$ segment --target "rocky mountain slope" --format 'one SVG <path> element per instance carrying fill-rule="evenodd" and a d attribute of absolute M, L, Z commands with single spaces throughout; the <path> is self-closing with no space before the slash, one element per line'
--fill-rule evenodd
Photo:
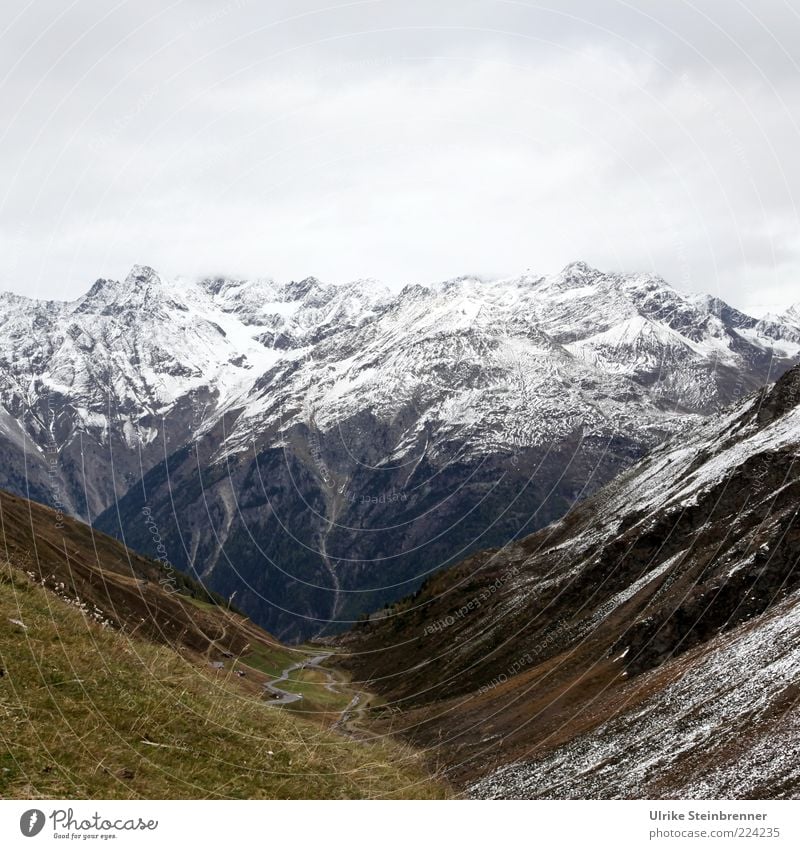
<path fill-rule="evenodd" d="M 800 677 L 800 367 L 793 368 L 776 383 L 725 413 L 666 443 L 556 523 L 516 544 L 480 553 L 430 579 L 420 591 L 339 640 L 347 652 L 343 663 L 391 700 L 381 721 L 434 749 L 469 793 L 482 797 L 539 797 L 762 798 L 795 797 L 800 790 L 800 767 L 789 754 L 797 748 Z"/>
<path fill-rule="evenodd" d="M 390 294 L 371 280 L 331 287 L 312 278 L 287 284 L 238 280 L 166 281 L 150 268 L 136 266 L 124 282 L 100 280 L 75 303 L 42 303 L 5 295 L 0 326 L 0 447 L 4 486 L 89 520 L 145 553 L 154 553 L 149 512 L 173 563 L 224 594 L 278 635 L 293 640 L 349 622 L 414 590 L 426 575 L 482 547 L 506 543 L 563 515 L 576 499 L 594 491 L 667 435 L 739 398 L 789 366 L 800 353 L 800 332 L 787 318 L 759 322 L 712 298 L 683 295 L 651 275 L 606 274 L 576 262 L 550 278 L 530 275 L 490 282 L 468 277 Z"/>
<path fill-rule="evenodd" d="M 151 268 L 135 266 L 125 281 L 98 280 L 85 295 L 72 303 L 40 302 L 4 294 L 0 311 L 0 376 L 2 384 L 0 430 L 7 442 L 26 453 L 26 476 L 37 495 L 51 490 L 50 503 L 58 498 L 71 513 L 87 519 L 100 513 L 146 471 L 212 424 L 279 359 L 291 357 L 279 353 L 284 345 L 300 344 L 307 334 L 324 333 L 327 321 L 346 327 L 350 302 L 346 290 L 328 286 L 320 297 L 332 311 L 324 312 L 321 304 L 299 309 L 302 286 L 272 287 L 268 282 L 202 281 L 198 284 L 164 280 Z M 355 311 L 369 309 L 366 295 Z"/>

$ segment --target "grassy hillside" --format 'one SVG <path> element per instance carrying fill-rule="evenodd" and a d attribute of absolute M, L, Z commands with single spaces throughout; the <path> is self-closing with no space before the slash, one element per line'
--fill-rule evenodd
<path fill-rule="evenodd" d="M 296 652 L 278 644 L 246 620 L 218 606 L 161 590 L 154 574 L 140 587 L 136 571 L 158 568 L 150 561 L 129 563 L 127 549 L 77 523 L 56 531 L 52 511 L 2 494 L 0 510 L 0 798 L 430 798 L 445 795 L 444 787 L 431 779 L 417 753 L 397 743 L 355 740 L 289 710 L 269 705 L 263 694 L 261 664 L 268 675 L 296 659 Z M 81 545 L 83 532 L 96 539 L 97 549 Z M 212 669 L 209 658 L 225 657 L 225 669 Z M 107 572 L 102 568 L 103 548 L 113 559 Z M 59 555 L 58 534 L 67 554 Z M 197 588 L 189 585 L 181 589 L 192 594 Z M 235 673 L 246 666 L 245 678 Z"/>

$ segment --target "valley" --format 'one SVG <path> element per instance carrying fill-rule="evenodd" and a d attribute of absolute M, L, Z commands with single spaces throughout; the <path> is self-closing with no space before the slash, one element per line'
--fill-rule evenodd
<path fill-rule="evenodd" d="M 76 797 L 89 799 L 182 798 L 447 798 L 447 785 L 432 776 L 420 754 L 400 742 L 340 732 L 335 725 L 349 722 L 355 694 L 342 674 L 325 672 L 326 686 L 293 673 L 285 687 L 300 694 L 297 703 L 280 708 L 270 701 L 266 686 L 302 662 L 310 673 L 320 669 L 306 649 L 286 647 L 187 578 L 174 587 L 165 580 L 163 565 L 144 559 L 73 519 L 58 520 L 55 511 L 0 492 L 0 748 L 0 795 L 7 799 Z"/>
<path fill-rule="evenodd" d="M 87 797 L 290 798 L 783 798 L 797 795 L 800 777 L 790 753 L 797 743 L 800 528 L 800 366 L 723 412 L 671 438 L 548 527 L 507 545 L 480 551 L 430 576 L 420 588 L 345 632 L 289 647 L 240 614 L 233 600 L 213 593 L 165 560 L 151 561 L 85 524 L 9 493 L 0 493 L 4 561 L 0 585 L 0 709 L 4 713 L 2 793 L 11 797 L 76 794 Z"/>
<path fill-rule="evenodd" d="M 9 0 L 0 10 L 0 184 L 0 812 L 0 849 L 64 842 L 147 841 L 147 849 L 241 849 L 252 844 L 350 849 L 360 840 L 395 847 L 642 849 L 800 845 L 800 216 L 800 0 L 557 0 L 334 0 L 125 2 Z"/>

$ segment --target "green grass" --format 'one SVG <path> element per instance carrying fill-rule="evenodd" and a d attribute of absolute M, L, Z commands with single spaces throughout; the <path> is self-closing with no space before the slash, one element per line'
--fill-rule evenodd
<path fill-rule="evenodd" d="M 277 645 L 273 648 L 266 648 L 259 646 L 243 656 L 239 659 L 239 664 L 251 667 L 271 677 L 279 677 L 283 670 L 293 664 L 299 662 L 308 657 L 308 653 L 300 649 L 293 650 Z"/>
<path fill-rule="evenodd" d="M 302 713 L 339 713 L 344 710 L 352 699 L 353 693 L 342 684 L 330 690 L 325 684 L 331 680 L 330 674 L 318 668 L 308 668 L 294 671 L 288 680 L 283 682 L 279 685 L 283 690 L 303 695 L 303 701 L 292 703 L 289 708 Z"/>
<path fill-rule="evenodd" d="M 444 786 L 430 778 L 418 754 L 397 742 L 363 743 L 334 733 L 291 712 L 269 706 L 224 678 L 164 647 L 128 637 L 90 622 L 78 611 L 31 582 L 24 574 L 7 564 L 0 566 L 0 665 L 5 673 L 0 679 L 0 798 L 439 798 L 448 794 Z M 259 653 L 256 661 L 277 672 L 296 659 L 296 652 Z M 8 620 L 22 620 L 26 630 Z M 301 686 L 319 686 L 303 680 Z"/>
<path fill-rule="evenodd" d="M 214 603 L 198 598 L 189 595 L 185 595 L 184 598 L 190 603 L 202 610 L 211 610 L 218 609 L 220 606 Z"/>

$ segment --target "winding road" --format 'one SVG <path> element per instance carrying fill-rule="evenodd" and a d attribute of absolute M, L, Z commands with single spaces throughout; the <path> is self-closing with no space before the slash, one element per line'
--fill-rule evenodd
<path fill-rule="evenodd" d="M 264 684 L 264 689 L 275 697 L 268 701 L 268 705 L 287 705 L 302 700 L 303 696 L 283 689 L 278 686 L 281 682 L 289 680 L 290 675 L 294 672 L 306 668 L 318 668 L 328 676 L 328 680 L 324 683 L 324 687 L 333 692 L 341 692 L 341 688 L 347 688 L 347 684 L 337 679 L 333 671 L 320 666 L 324 661 L 333 656 L 331 652 L 315 656 L 292 664 L 284 669 L 279 677 L 270 682 Z M 332 725 L 331 729 L 355 739 L 364 739 L 375 735 L 362 729 L 353 727 L 354 721 L 368 703 L 370 695 L 365 692 L 356 691 L 349 702 Z"/>
<path fill-rule="evenodd" d="M 264 683 L 264 688 L 277 697 L 267 703 L 273 705 L 284 705 L 296 702 L 302 700 L 303 695 L 284 690 L 277 686 L 281 682 L 288 680 L 291 673 L 304 668 L 318 667 L 324 661 L 331 657 L 330 653 L 313 657 L 293 664 L 285 668 L 279 677 L 270 682 Z"/>

